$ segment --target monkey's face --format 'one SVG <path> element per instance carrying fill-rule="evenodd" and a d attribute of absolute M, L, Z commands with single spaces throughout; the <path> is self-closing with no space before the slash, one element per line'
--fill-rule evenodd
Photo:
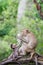
<path fill-rule="evenodd" d="M 11 48 L 14 49 L 18 46 L 15 44 L 11 44 Z"/>
<path fill-rule="evenodd" d="M 25 29 L 27 30 L 23 30 L 22 33 L 22 35 L 25 36 L 29 33 L 29 30 Z"/>

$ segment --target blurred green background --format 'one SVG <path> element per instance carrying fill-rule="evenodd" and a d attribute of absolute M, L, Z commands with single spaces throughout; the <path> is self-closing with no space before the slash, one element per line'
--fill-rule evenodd
<path fill-rule="evenodd" d="M 13 43 L 17 43 L 16 36 L 18 30 L 17 27 L 17 14 L 18 8 L 19 0 L 0 0 L 0 60 L 1 60 L 9 56 L 12 50 L 11 50 L 10 46 L 11 42 L 13 45 Z M 38 45 L 36 49 L 36 53 L 37 51 L 38 53 L 43 55 L 43 21 L 40 16 L 38 10 L 37 12 L 36 5 L 33 3 L 32 2 L 32 0 L 29 0 L 27 4 L 28 4 L 26 10 L 25 11 L 25 15 L 23 16 L 21 21 L 20 22 L 21 28 L 19 28 L 21 31 L 22 28 L 26 28 L 33 32 L 35 35 L 38 41 L 38 43 L 37 41 Z M 31 7 L 32 8 L 29 8 L 29 4 Z M 37 1 L 40 2 L 40 0 Z M 31 4 L 32 3 L 32 6 Z M 42 4 L 42 6 L 43 6 L 43 5 Z"/>

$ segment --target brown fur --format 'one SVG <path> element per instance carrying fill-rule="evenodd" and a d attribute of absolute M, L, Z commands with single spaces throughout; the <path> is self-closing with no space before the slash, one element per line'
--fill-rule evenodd
<path fill-rule="evenodd" d="M 23 30 L 20 34 L 21 35 L 21 39 L 20 38 L 20 37 L 18 37 L 20 41 L 21 40 L 22 41 L 22 43 L 20 42 L 20 44 L 22 44 L 20 48 L 19 47 L 19 51 L 20 55 L 26 55 L 26 53 L 30 52 L 32 55 L 34 55 L 33 54 L 35 51 L 35 49 L 37 45 L 37 41 L 35 35 L 31 32 L 28 30 L 27 29 Z M 22 32 L 22 36 L 21 34 Z M 31 57 L 32 57 L 32 56 L 31 56 Z"/>

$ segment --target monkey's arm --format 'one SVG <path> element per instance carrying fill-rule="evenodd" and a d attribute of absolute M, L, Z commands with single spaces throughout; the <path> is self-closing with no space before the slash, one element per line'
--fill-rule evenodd
<path fill-rule="evenodd" d="M 22 41 L 28 44 L 29 40 L 28 42 L 26 39 L 21 39 Z"/>
<path fill-rule="evenodd" d="M 21 38 L 17 38 L 22 42 L 28 43 L 30 41 L 23 38 L 19 39 Z"/>

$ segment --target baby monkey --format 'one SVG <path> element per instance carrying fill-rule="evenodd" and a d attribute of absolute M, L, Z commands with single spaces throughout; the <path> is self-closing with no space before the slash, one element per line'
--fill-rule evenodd
<path fill-rule="evenodd" d="M 18 56 L 18 48 L 16 44 L 11 44 L 11 49 L 12 47 L 13 52 L 8 58 L 8 59 L 12 59 L 12 57 L 15 61 Z"/>

